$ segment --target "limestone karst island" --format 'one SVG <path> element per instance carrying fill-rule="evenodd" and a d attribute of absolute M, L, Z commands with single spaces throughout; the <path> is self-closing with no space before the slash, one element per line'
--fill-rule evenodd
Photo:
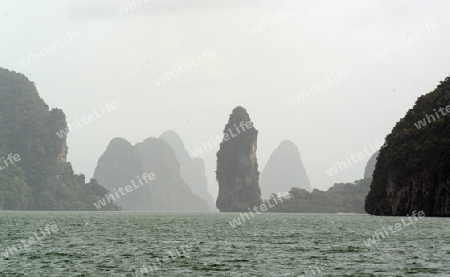
<path fill-rule="evenodd" d="M 298 277 L 450 277 L 450 50 L 450 1 L 388 0 L 122 0 L 14 1 L 0 0 L 0 277 Z"/>
<path fill-rule="evenodd" d="M 39 95 L 33 82 L 22 74 L 1 68 L 0 74 L 1 90 L 0 125 L 1 129 L 0 206 L 2 210 L 113 210 L 136 211 L 198 211 L 245 212 L 285 192 L 289 195 L 288 199 L 273 206 L 266 212 L 307 213 L 367 213 L 375 215 L 392 215 L 403 216 L 414 210 L 424 211 L 427 216 L 450 216 L 450 193 L 447 188 L 450 181 L 450 133 L 449 120 L 450 106 L 445 102 L 450 100 L 450 77 L 437 84 L 436 89 L 419 97 L 414 105 L 397 123 L 386 137 L 386 144 L 371 156 L 360 179 L 350 183 L 337 183 L 325 191 L 312 188 L 299 148 L 292 141 L 283 140 L 270 156 L 264 167 L 259 168 L 257 156 L 259 132 L 246 109 L 240 105 L 233 109 L 223 129 L 222 140 L 217 150 L 215 175 L 218 185 L 218 195 L 215 200 L 208 188 L 207 172 L 203 160 L 199 157 L 191 157 L 181 137 L 174 131 L 166 131 L 159 137 L 149 137 L 134 145 L 123 138 L 112 138 L 99 158 L 93 178 L 87 182 L 84 174 L 75 174 L 67 157 L 69 150 L 66 137 L 57 136 L 58 131 L 67 129 L 67 123 L 63 110 L 56 108 L 50 109 Z"/>

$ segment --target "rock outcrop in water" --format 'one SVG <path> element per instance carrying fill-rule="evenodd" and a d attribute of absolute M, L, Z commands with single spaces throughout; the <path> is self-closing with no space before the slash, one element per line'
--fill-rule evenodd
<path fill-rule="evenodd" d="M 413 108 L 408 111 L 405 117 L 398 122 L 386 139 L 387 146 L 381 149 L 374 173 L 370 191 L 366 199 L 365 209 L 369 214 L 380 215 L 393 215 L 402 216 L 421 209 L 428 216 L 450 216 L 450 100 L 450 76 L 433 91 L 418 98 Z"/>
<path fill-rule="evenodd" d="M 66 119 L 62 110 L 58 109 L 49 110 L 48 106 L 40 97 L 33 82 L 29 81 L 24 75 L 0 68 L 0 209 L 9 210 L 95 210 L 93 203 L 97 198 L 109 192 L 92 180 L 86 185 L 84 175 L 74 174 L 71 164 L 66 162 L 68 150 L 66 140 L 68 133 Z M 117 206 L 109 204 L 104 206 L 101 210 L 118 210 Z"/>
<path fill-rule="evenodd" d="M 372 178 L 373 171 L 374 171 L 377 160 L 378 154 L 379 156 L 379 151 L 376 151 L 370 158 L 367 163 L 365 168 L 364 177 L 365 179 L 370 178 Z"/>
<path fill-rule="evenodd" d="M 292 141 L 286 140 L 281 142 L 279 146 L 275 150 L 270 157 L 264 169 L 261 173 L 260 184 L 263 198 L 268 199 L 272 193 L 287 192 L 294 187 L 311 191 L 310 183 L 304 166 L 302 162 L 300 153 L 296 145 Z"/>
<path fill-rule="evenodd" d="M 116 191 L 129 185 L 137 184 L 138 188 L 113 200 L 126 211 L 208 211 L 208 207 L 205 201 L 191 191 L 180 175 L 180 164 L 176 158 L 174 151 L 170 145 L 161 139 L 157 138 L 149 138 L 144 141 L 133 146 L 123 138 L 115 138 L 110 143 L 105 151 L 100 158 L 93 177 L 101 184 L 112 191 Z M 149 176 L 152 172 L 155 176 L 154 180 L 142 182 L 144 176 Z"/>
<path fill-rule="evenodd" d="M 206 201 L 211 211 L 216 210 L 214 202 L 214 198 L 209 194 L 207 187 L 208 187 L 205 169 L 204 161 L 200 158 L 196 158 L 192 159 L 189 155 L 181 138 L 175 131 L 166 131 L 159 137 L 163 140 L 169 144 L 173 149 L 175 153 L 176 157 L 180 164 L 181 172 L 181 177 L 187 184 L 193 193 L 199 196 Z"/>
<path fill-rule="evenodd" d="M 261 191 L 258 184 L 259 176 L 258 165 L 256 156 L 258 131 L 254 127 L 246 110 L 241 107 L 236 107 L 232 112 L 224 130 L 224 136 L 217 154 L 217 168 L 216 175 L 219 186 L 219 192 L 216 204 L 218 209 L 222 212 L 247 212 L 248 208 L 252 208 L 261 204 Z"/>

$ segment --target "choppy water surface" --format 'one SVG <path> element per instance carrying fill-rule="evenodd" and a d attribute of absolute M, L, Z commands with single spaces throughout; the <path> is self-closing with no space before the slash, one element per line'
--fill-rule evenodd
<path fill-rule="evenodd" d="M 378 217 L 358 215 L 265 214 L 258 215 L 233 229 L 228 222 L 240 215 L 231 213 L 227 214 L 99 212 L 0 212 L 0 253 L 9 252 L 9 258 L 0 258 L 0 276 L 184 276 L 388 276 L 450 276 L 450 218 L 421 218 L 412 224 L 407 218 L 389 217 Z M 380 234 L 376 244 L 369 247 L 363 242 L 384 230 L 390 235 L 382 238 Z M 387 229 L 389 225 L 395 226 L 399 222 L 403 227 L 394 233 Z M 57 232 L 48 232 L 43 229 L 47 226 L 57 225 Z M 145 264 L 148 274 L 136 275 Z M 29 237 L 35 237 L 35 242 L 30 244 Z M 23 247 L 16 252 L 12 248 Z"/>

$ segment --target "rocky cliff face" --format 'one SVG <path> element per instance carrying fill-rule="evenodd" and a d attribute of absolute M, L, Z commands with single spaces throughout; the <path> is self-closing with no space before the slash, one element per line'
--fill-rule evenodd
<path fill-rule="evenodd" d="M 241 107 L 236 107 L 232 112 L 224 130 L 224 137 L 217 155 L 217 168 L 216 175 L 219 186 L 219 194 L 216 203 L 218 209 L 222 212 L 245 212 L 262 202 L 261 197 L 261 191 L 258 184 L 259 174 L 256 155 L 257 145 L 257 136 L 258 132 L 254 127 L 246 110 Z"/>
<path fill-rule="evenodd" d="M 15 210 L 95 210 L 93 203 L 107 192 L 104 188 L 93 182 L 86 184 L 84 175 L 74 173 L 71 164 L 66 162 L 68 149 L 66 141 L 68 133 L 66 120 L 64 112 L 59 109 L 50 109 L 40 96 L 33 82 L 22 74 L 0 68 L 0 157 L 5 158 L 0 169 L 0 209 Z M 105 210 L 117 210 L 117 206 L 109 204 L 101 208 Z M 17 158 L 10 161 L 6 160 L 8 156 Z M 5 169 L 5 161 L 8 161 Z"/>
<path fill-rule="evenodd" d="M 164 140 L 157 138 L 149 138 L 144 141 L 133 146 L 127 141 L 121 138 L 115 138 L 110 143 L 102 156 L 100 158 L 94 176 L 98 183 L 106 187 L 112 191 L 119 191 L 120 188 L 124 188 L 128 185 L 135 184 L 139 187 L 117 199 L 115 203 L 122 206 L 123 210 L 132 211 L 208 211 L 208 207 L 205 201 L 191 191 L 180 175 L 180 165 L 172 148 Z M 145 176 L 149 176 L 150 173 L 154 173 L 155 179 L 150 181 L 143 181 Z"/>
<path fill-rule="evenodd" d="M 292 142 L 288 140 L 285 140 L 277 147 L 270 157 L 264 169 L 261 174 L 260 183 L 263 198 L 268 199 L 272 193 L 287 192 L 294 187 L 301 188 L 311 192 L 310 182 L 304 166 L 302 162 L 300 153 L 296 145 Z"/>
<path fill-rule="evenodd" d="M 374 173 L 370 191 L 366 199 L 365 209 L 369 214 L 382 215 L 405 215 L 415 211 L 423 210 L 427 216 L 450 216 L 450 78 L 448 78 L 432 92 L 418 98 L 413 108 L 408 111 L 405 117 L 398 122 L 390 134 L 385 138 L 388 146 L 381 148 Z"/>
<path fill-rule="evenodd" d="M 379 156 L 379 151 L 376 151 L 371 157 L 368 161 L 365 168 L 364 177 L 365 179 L 370 178 L 372 178 L 373 172 L 374 171 L 377 160 L 378 154 Z"/>
<path fill-rule="evenodd" d="M 189 155 L 181 138 L 176 132 L 172 131 L 168 131 L 159 136 L 160 138 L 169 144 L 173 149 L 175 153 L 176 157 L 180 164 L 181 172 L 181 177 L 187 184 L 193 193 L 199 196 L 206 201 L 211 211 L 217 210 L 215 206 L 213 197 L 209 193 L 207 187 L 207 180 L 205 172 L 205 166 L 203 160 L 200 158 L 196 158 L 192 159 Z"/>

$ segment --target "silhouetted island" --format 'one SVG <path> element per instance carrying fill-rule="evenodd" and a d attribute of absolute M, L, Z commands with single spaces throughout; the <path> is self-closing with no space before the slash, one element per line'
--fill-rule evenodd
<path fill-rule="evenodd" d="M 381 148 L 374 172 L 370 191 L 366 199 L 365 208 L 368 214 L 379 215 L 386 215 L 405 216 L 415 210 L 425 212 L 426 216 L 450 216 L 450 210 L 450 125 L 450 76 L 439 84 L 435 90 L 418 98 L 415 104 L 397 124 L 386 138 L 387 146 Z"/>
<path fill-rule="evenodd" d="M 300 153 L 296 145 L 292 141 L 284 140 L 280 144 L 273 152 L 265 166 L 260 178 L 260 185 L 263 198 L 266 199 L 270 197 L 271 193 L 288 192 L 291 188 L 295 187 L 311 191 L 310 182 L 304 166 L 302 162 Z"/>
<path fill-rule="evenodd" d="M 257 145 L 257 138 L 258 132 L 255 128 L 247 112 L 244 108 L 239 106 L 233 110 L 225 127 L 223 132 L 224 136 L 217 154 L 217 169 L 216 174 L 219 185 L 219 194 L 216 203 L 218 209 L 222 212 L 247 212 L 249 208 L 262 204 L 261 191 L 258 184 L 259 178 L 258 164 L 256 155 Z"/>
<path fill-rule="evenodd" d="M 214 199 L 208 191 L 208 185 L 206 176 L 205 169 L 204 161 L 200 158 L 192 158 L 190 157 L 180 136 L 174 131 L 167 131 L 160 135 L 160 138 L 169 144 L 173 149 L 175 153 L 176 157 L 180 164 L 181 174 L 182 179 L 185 181 L 193 193 L 199 196 L 206 201 L 211 211 L 217 211 Z"/>
<path fill-rule="evenodd" d="M 99 159 L 98 164 L 95 170 L 94 177 L 98 182 L 113 192 L 97 202 L 98 207 L 105 201 L 113 201 L 127 211 L 208 211 L 208 206 L 205 201 L 191 191 L 180 175 L 180 165 L 171 146 L 162 139 L 151 137 L 133 146 L 126 140 L 122 138 L 116 138 L 111 141 L 105 151 Z"/>

